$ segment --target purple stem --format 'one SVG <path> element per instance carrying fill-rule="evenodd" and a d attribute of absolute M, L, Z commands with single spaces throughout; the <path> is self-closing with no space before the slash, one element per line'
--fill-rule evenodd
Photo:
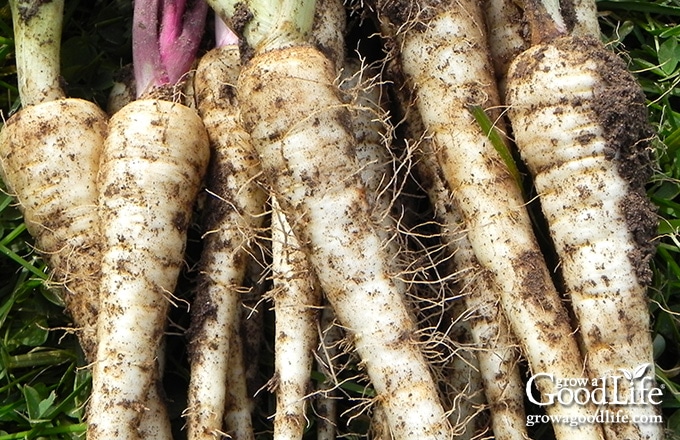
<path fill-rule="evenodd" d="M 187 0 L 172 0 L 136 0 L 134 5 L 133 28 L 133 63 L 138 97 L 154 88 L 176 83 L 186 74 L 193 64 L 204 30 L 208 7 L 204 0 Z"/>
<path fill-rule="evenodd" d="M 181 33 L 182 16 L 186 5 L 186 0 L 177 0 L 173 2 L 166 2 L 162 11 L 159 42 L 161 57 L 171 49 L 174 41 L 178 39 Z"/>

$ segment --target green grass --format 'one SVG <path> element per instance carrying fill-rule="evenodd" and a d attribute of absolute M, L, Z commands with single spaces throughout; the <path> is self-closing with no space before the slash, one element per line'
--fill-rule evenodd
<path fill-rule="evenodd" d="M 30 240 L 20 215 L 7 195 L 0 194 L 0 281 L 0 379 L 0 439 L 46 436 L 50 432 L 50 438 L 76 438 L 85 428 L 81 422 L 83 404 L 89 389 L 89 372 L 77 367 L 83 364 L 75 338 L 59 328 L 68 324 L 62 312 L 62 305 L 52 292 L 45 287 L 44 263 L 36 257 L 29 244 Z"/>
<path fill-rule="evenodd" d="M 65 328 L 70 325 L 56 296 L 46 289 L 43 282 L 47 277 L 44 265 L 31 248 L 31 240 L 11 199 L 0 193 L 0 440 L 26 438 L 70 439 L 84 437 L 83 404 L 89 390 L 90 380 L 75 339 Z M 599 1 L 602 29 L 610 45 L 626 59 L 649 99 L 650 118 L 659 135 L 654 142 L 658 167 L 648 186 L 648 195 L 658 207 L 661 219 L 657 251 L 653 261 L 654 283 L 650 291 L 658 378 L 665 385 L 663 412 L 668 430 L 680 439 L 680 278 L 680 110 L 680 1 Z M 103 105 L 117 69 L 129 61 L 131 2 L 122 0 L 67 0 L 62 62 L 69 95 L 91 99 Z M 6 119 L 19 105 L 15 82 L 11 20 L 6 0 L 0 0 L 0 107 Z M 180 362 L 169 367 L 180 383 L 186 380 L 186 365 Z M 359 395 L 364 386 L 357 384 L 357 390 L 348 390 Z M 170 342 L 180 347 L 181 337 Z M 173 411 L 178 419 L 181 407 Z"/>

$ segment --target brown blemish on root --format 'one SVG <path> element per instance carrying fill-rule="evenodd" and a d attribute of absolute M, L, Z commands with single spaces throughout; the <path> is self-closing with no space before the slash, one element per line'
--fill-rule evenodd
<path fill-rule="evenodd" d="M 218 93 L 219 99 L 227 102 L 231 106 L 237 107 L 236 91 L 234 86 L 230 84 L 224 84 L 219 88 Z"/>

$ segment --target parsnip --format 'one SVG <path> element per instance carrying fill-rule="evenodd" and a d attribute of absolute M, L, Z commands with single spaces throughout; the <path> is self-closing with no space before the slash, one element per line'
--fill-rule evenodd
<path fill-rule="evenodd" d="M 141 99 L 124 106 L 111 119 L 101 158 L 98 179 L 100 225 L 103 237 L 102 272 L 100 291 L 101 305 L 97 326 L 98 342 L 97 359 L 93 367 L 93 387 L 88 413 L 88 439 L 128 438 L 171 438 L 170 426 L 163 408 L 146 401 L 160 381 L 159 362 L 157 358 L 174 289 L 182 266 L 187 229 L 192 217 L 193 207 L 209 158 L 208 138 L 202 121 L 195 111 L 181 104 L 160 99 Z M 137 80 L 136 85 L 150 91 L 149 87 L 173 87 L 182 74 L 176 70 L 171 76 L 161 61 L 158 38 L 159 12 L 165 14 L 162 23 L 167 28 L 178 26 L 188 33 L 200 30 L 207 10 L 204 4 L 194 3 L 187 15 L 195 19 L 187 23 L 174 22 L 173 14 L 184 12 L 175 10 L 170 14 L 156 2 L 137 1 L 134 13 L 133 55 L 136 68 L 154 75 L 153 83 Z M 180 45 L 184 50 L 179 60 L 171 61 L 187 66 L 194 57 L 199 38 L 194 38 L 194 47 Z M 150 424 L 142 421 L 149 405 L 159 412 L 159 420 Z"/>
<path fill-rule="evenodd" d="M 51 281 L 59 290 L 67 311 L 72 317 L 81 346 L 88 361 L 94 360 L 96 352 L 96 318 L 98 306 L 98 284 L 100 257 L 98 230 L 96 178 L 100 155 L 107 129 L 105 113 L 93 103 L 77 99 L 67 99 L 60 86 L 59 73 L 59 54 L 64 0 L 46 2 L 31 0 L 11 0 L 10 4 L 14 25 L 19 93 L 24 108 L 7 120 L 0 134 L 0 176 L 17 200 L 29 232 L 36 240 L 36 248 L 46 260 L 51 274 Z"/>
<path fill-rule="evenodd" d="M 208 140 L 202 122 L 196 113 L 181 104 L 158 100 L 139 100 L 127 105 L 112 117 L 100 168 L 100 213 L 105 249 L 102 264 L 101 306 L 98 329 L 99 348 L 93 374 L 94 381 L 89 413 L 89 438 L 137 438 L 136 426 L 144 409 L 144 398 L 152 384 L 157 368 L 156 349 L 162 337 L 169 304 L 182 265 L 186 230 L 191 219 L 193 205 L 208 159 Z"/>
<path fill-rule="evenodd" d="M 339 71 L 343 68 L 346 56 L 345 38 L 346 26 L 346 11 L 342 0 L 317 0 L 315 10 L 315 16 L 311 33 L 311 39 L 313 44 L 329 58 L 334 64 L 336 69 Z"/>
<path fill-rule="evenodd" d="M 106 116 L 100 108 L 90 102 L 74 99 L 60 99 L 25 108 L 8 120 L 0 135 L 0 173 L 9 190 L 17 199 L 29 232 L 36 240 L 36 248 L 45 258 L 51 273 L 51 281 L 59 290 L 67 311 L 73 319 L 81 346 L 88 361 L 95 360 L 97 339 L 96 332 L 96 320 L 98 305 L 98 284 L 100 257 L 98 229 L 96 178 L 100 155 L 107 129 Z"/>
<path fill-rule="evenodd" d="M 272 270 L 273 288 L 271 294 L 274 304 L 275 318 L 274 377 L 270 380 L 269 389 L 276 393 L 276 412 L 274 416 L 274 439 L 301 439 L 309 423 L 307 412 L 311 394 L 310 378 L 314 351 L 317 345 L 317 328 L 321 306 L 321 287 L 308 258 L 302 248 L 277 200 L 273 196 L 271 229 L 272 241 Z M 331 55 L 337 65 L 341 65 L 344 59 L 343 31 L 344 27 L 344 8 L 341 2 L 331 1 L 321 1 L 316 4 L 313 34 L 317 46 Z"/>
<path fill-rule="evenodd" d="M 459 316 L 453 315 L 457 326 L 468 322 L 471 337 L 470 348 L 477 359 L 476 367 L 484 388 L 485 402 L 488 406 L 492 431 L 497 440 L 526 439 L 524 402 L 525 394 L 518 367 L 519 353 L 517 343 L 499 303 L 499 290 L 489 271 L 481 267 L 474 253 L 464 228 L 463 221 L 437 161 L 430 137 L 425 135 L 419 113 L 403 88 L 396 92 L 400 110 L 399 118 L 405 121 L 405 140 L 414 151 L 413 158 L 416 177 L 428 196 L 433 207 L 435 220 L 441 225 L 441 239 L 448 248 L 452 258 L 451 270 L 455 272 L 455 278 L 461 287 L 459 302 L 463 301 L 465 310 L 459 312 Z"/>
<path fill-rule="evenodd" d="M 392 259 L 391 272 L 404 296 L 408 289 L 404 283 L 398 279 L 401 269 L 399 259 L 402 255 L 400 248 L 403 244 L 399 242 L 399 234 L 392 210 L 398 191 L 396 173 L 396 159 L 389 147 L 389 131 L 388 113 L 384 108 L 386 99 L 381 82 L 379 71 L 373 66 L 366 65 L 354 58 L 347 58 L 340 73 L 340 89 L 345 93 L 350 104 L 350 111 L 356 144 L 355 151 L 360 168 L 359 175 L 364 186 L 374 222 L 377 226 L 384 246 Z"/>
<path fill-rule="evenodd" d="M 549 373 L 561 377 L 580 377 L 583 373 L 583 362 L 566 311 L 556 290 L 535 238 L 522 195 L 507 168 L 468 110 L 469 106 L 496 107 L 499 101 L 489 57 L 482 13 L 476 1 L 467 1 L 446 5 L 439 2 L 419 1 L 400 9 L 378 1 L 378 10 L 389 33 L 396 35 L 401 64 L 410 84 L 417 92 L 417 106 L 426 129 L 432 136 L 435 151 L 447 183 L 463 218 L 468 237 L 479 263 L 491 273 L 494 281 L 500 288 L 501 304 L 528 360 L 533 373 Z M 598 425 L 570 426 L 556 423 L 554 427 L 558 438 L 599 439 L 603 435 Z M 574 406 L 558 408 L 562 416 L 586 417 L 594 415 L 595 409 L 590 405 Z M 547 395 L 557 391 L 556 385 L 545 379 L 537 384 L 542 394 Z"/>
<path fill-rule="evenodd" d="M 305 409 L 310 391 L 310 375 L 313 362 L 313 353 L 317 343 L 317 330 L 318 314 L 321 304 L 321 292 L 318 281 L 306 255 L 301 248 L 275 197 L 272 202 L 272 256 L 273 296 L 276 320 L 275 347 L 275 374 L 270 386 L 276 391 L 276 413 L 274 417 L 274 439 L 301 439 L 308 422 Z"/>
<path fill-rule="evenodd" d="M 237 377 L 229 374 L 228 370 L 243 370 L 239 331 L 243 286 L 251 245 L 263 223 L 267 193 L 260 188 L 256 179 L 260 172 L 259 163 L 249 137 L 240 125 L 234 88 L 240 69 L 239 49 L 231 40 L 228 45 L 216 48 L 204 55 L 198 65 L 194 80 L 198 110 L 205 124 L 210 138 L 213 155 L 207 185 L 209 194 L 205 209 L 204 240 L 197 294 L 192 306 L 192 322 L 190 330 L 191 367 L 192 373 L 186 414 L 189 439 L 219 439 L 219 433 L 237 429 L 237 438 L 252 438 L 253 434 L 244 375 Z M 229 392 L 233 394 L 230 406 L 239 408 L 231 421 L 232 426 L 225 429 L 223 425 L 226 399 Z"/>
<path fill-rule="evenodd" d="M 250 98 L 244 109 L 244 115 L 260 152 L 265 170 L 286 213 L 302 213 L 303 217 L 296 216 L 290 221 L 297 226 L 302 242 L 308 245 L 308 252 L 324 289 L 341 321 L 354 333 L 354 342 L 378 391 L 382 395 L 391 417 L 392 428 L 397 436 L 415 435 L 419 438 L 444 438 L 447 429 L 442 419 L 443 414 L 433 389 L 427 366 L 412 336 L 413 326 L 389 276 L 386 258 L 367 214 L 368 206 L 361 190 L 342 194 L 352 188 L 362 188 L 355 177 L 356 161 L 344 155 L 335 156 L 354 142 L 343 126 L 339 103 L 322 104 L 314 101 L 318 98 L 336 99 L 324 58 L 307 46 L 293 49 L 266 53 L 257 65 L 252 64 L 240 83 L 242 93 Z M 284 70 L 299 71 L 296 57 L 314 57 L 310 62 L 325 68 L 305 71 L 304 79 L 307 86 L 319 84 L 313 91 L 299 90 L 313 102 L 303 102 L 299 93 L 294 95 L 299 110 L 281 122 L 271 119 L 281 114 L 261 114 L 269 109 L 276 110 L 275 103 L 280 100 L 283 109 L 297 79 L 287 75 Z M 272 129 L 287 131 L 291 128 L 299 132 L 272 144 L 264 144 Z M 265 96 L 256 89 L 267 83 L 284 85 L 279 95 Z M 303 120 L 309 115 L 318 120 L 318 125 L 312 121 L 307 132 L 294 126 L 293 121 Z M 323 131 L 333 140 L 302 140 Z M 280 159 L 290 157 L 287 162 L 292 169 L 281 168 Z M 327 153 L 309 151 L 321 147 L 332 150 Z M 300 184 L 311 185 L 307 191 Z M 292 149 L 288 141 L 297 144 Z M 273 76 L 281 71 L 281 77 Z"/>
<path fill-rule="evenodd" d="M 607 378 L 607 393 L 609 402 L 616 393 L 613 377 L 620 377 L 617 396 L 627 402 L 632 386 L 652 388 L 655 383 L 646 289 L 652 276 L 648 264 L 653 252 L 652 238 L 656 229 L 656 221 L 652 206 L 645 196 L 644 186 L 651 170 L 648 143 L 652 132 L 648 125 L 644 95 L 622 61 L 608 51 L 595 38 L 570 36 L 559 33 L 547 36 L 541 30 L 549 20 L 540 17 L 541 5 L 531 2 L 532 16 L 540 20 L 540 25 L 532 21 L 535 45 L 519 57 L 509 71 L 508 103 L 516 143 L 532 174 L 560 261 L 559 268 L 578 323 L 590 378 Z M 647 398 L 637 404 L 604 405 L 603 410 L 623 411 L 631 423 L 606 424 L 607 438 L 663 439 L 662 425 L 653 422 L 653 417 L 658 415 L 658 408 Z M 652 418 L 651 422 L 638 421 L 642 418 Z M 558 17 L 555 29 L 561 29 Z"/>
<path fill-rule="evenodd" d="M 233 438 L 246 440 L 254 438 L 252 415 L 254 407 L 252 395 L 248 390 L 243 346 L 244 342 L 241 334 L 231 335 L 232 339 L 230 346 L 228 362 L 230 367 L 227 369 L 225 381 L 227 385 L 226 392 L 224 410 L 224 421 L 225 433 Z M 214 437 L 218 432 L 213 432 Z"/>
<path fill-rule="evenodd" d="M 420 135 L 416 163 L 416 171 L 434 207 L 436 217 L 443 228 L 442 237 L 451 253 L 458 280 L 462 287 L 462 299 L 466 309 L 459 319 L 469 321 L 471 336 L 490 415 L 492 431 L 496 440 L 523 440 L 527 438 L 525 423 L 526 419 L 524 408 L 524 387 L 521 380 L 518 365 L 520 355 L 516 339 L 499 304 L 500 290 L 488 269 L 483 268 L 477 259 L 464 227 L 460 213 L 446 184 L 429 139 Z M 419 116 L 408 114 L 409 128 L 416 133 L 421 132 Z"/>
<path fill-rule="evenodd" d="M 332 64 L 316 49 L 303 43 L 305 34 L 309 32 L 314 12 L 314 2 L 283 1 L 266 3 L 248 2 L 245 6 L 254 16 L 246 25 L 244 35 L 254 50 L 254 56 L 242 71 L 237 87 L 244 125 L 249 131 L 262 162 L 263 173 L 314 267 L 323 289 L 342 323 L 352 334 L 353 342 L 386 410 L 394 435 L 401 438 L 440 439 L 450 437 L 450 431 L 431 376 L 414 334 L 414 325 L 388 272 L 388 259 L 369 216 L 369 207 L 357 173 L 359 168 L 353 152 L 354 138 L 349 124 L 350 118 L 334 84 L 335 73 Z M 233 4 L 214 2 L 212 7 L 229 21 L 234 13 Z M 278 17 L 272 23 L 266 17 Z"/>
<path fill-rule="evenodd" d="M 501 100 L 505 95 L 507 69 L 516 56 L 529 46 L 528 37 L 528 26 L 523 18 L 522 10 L 515 0 L 484 0 L 483 5 L 484 16 L 487 29 L 489 52 L 492 61 Z"/>

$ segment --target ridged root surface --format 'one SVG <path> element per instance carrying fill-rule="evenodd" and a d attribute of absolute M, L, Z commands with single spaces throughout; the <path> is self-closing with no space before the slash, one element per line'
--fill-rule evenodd
<path fill-rule="evenodd" d="M 96 179 L 100 156 L 107 130 L 107 115 L 92 102 L 75 99 L 61 99 L 24 108 L 8 120 L 0 135 L 0 174 L 10 193 L 16 197 L 28 230 L 35 239 L 36 248 L 46 260 L 52 277 L 51 281 L 60 289 L 60 294 L 76 326 L 81 345 L 88 360 L 94 360 L 96 351 L 96 324 L 98 304 L 98 281 L 100 270 L 100 244 L 98 224 Z"/>

